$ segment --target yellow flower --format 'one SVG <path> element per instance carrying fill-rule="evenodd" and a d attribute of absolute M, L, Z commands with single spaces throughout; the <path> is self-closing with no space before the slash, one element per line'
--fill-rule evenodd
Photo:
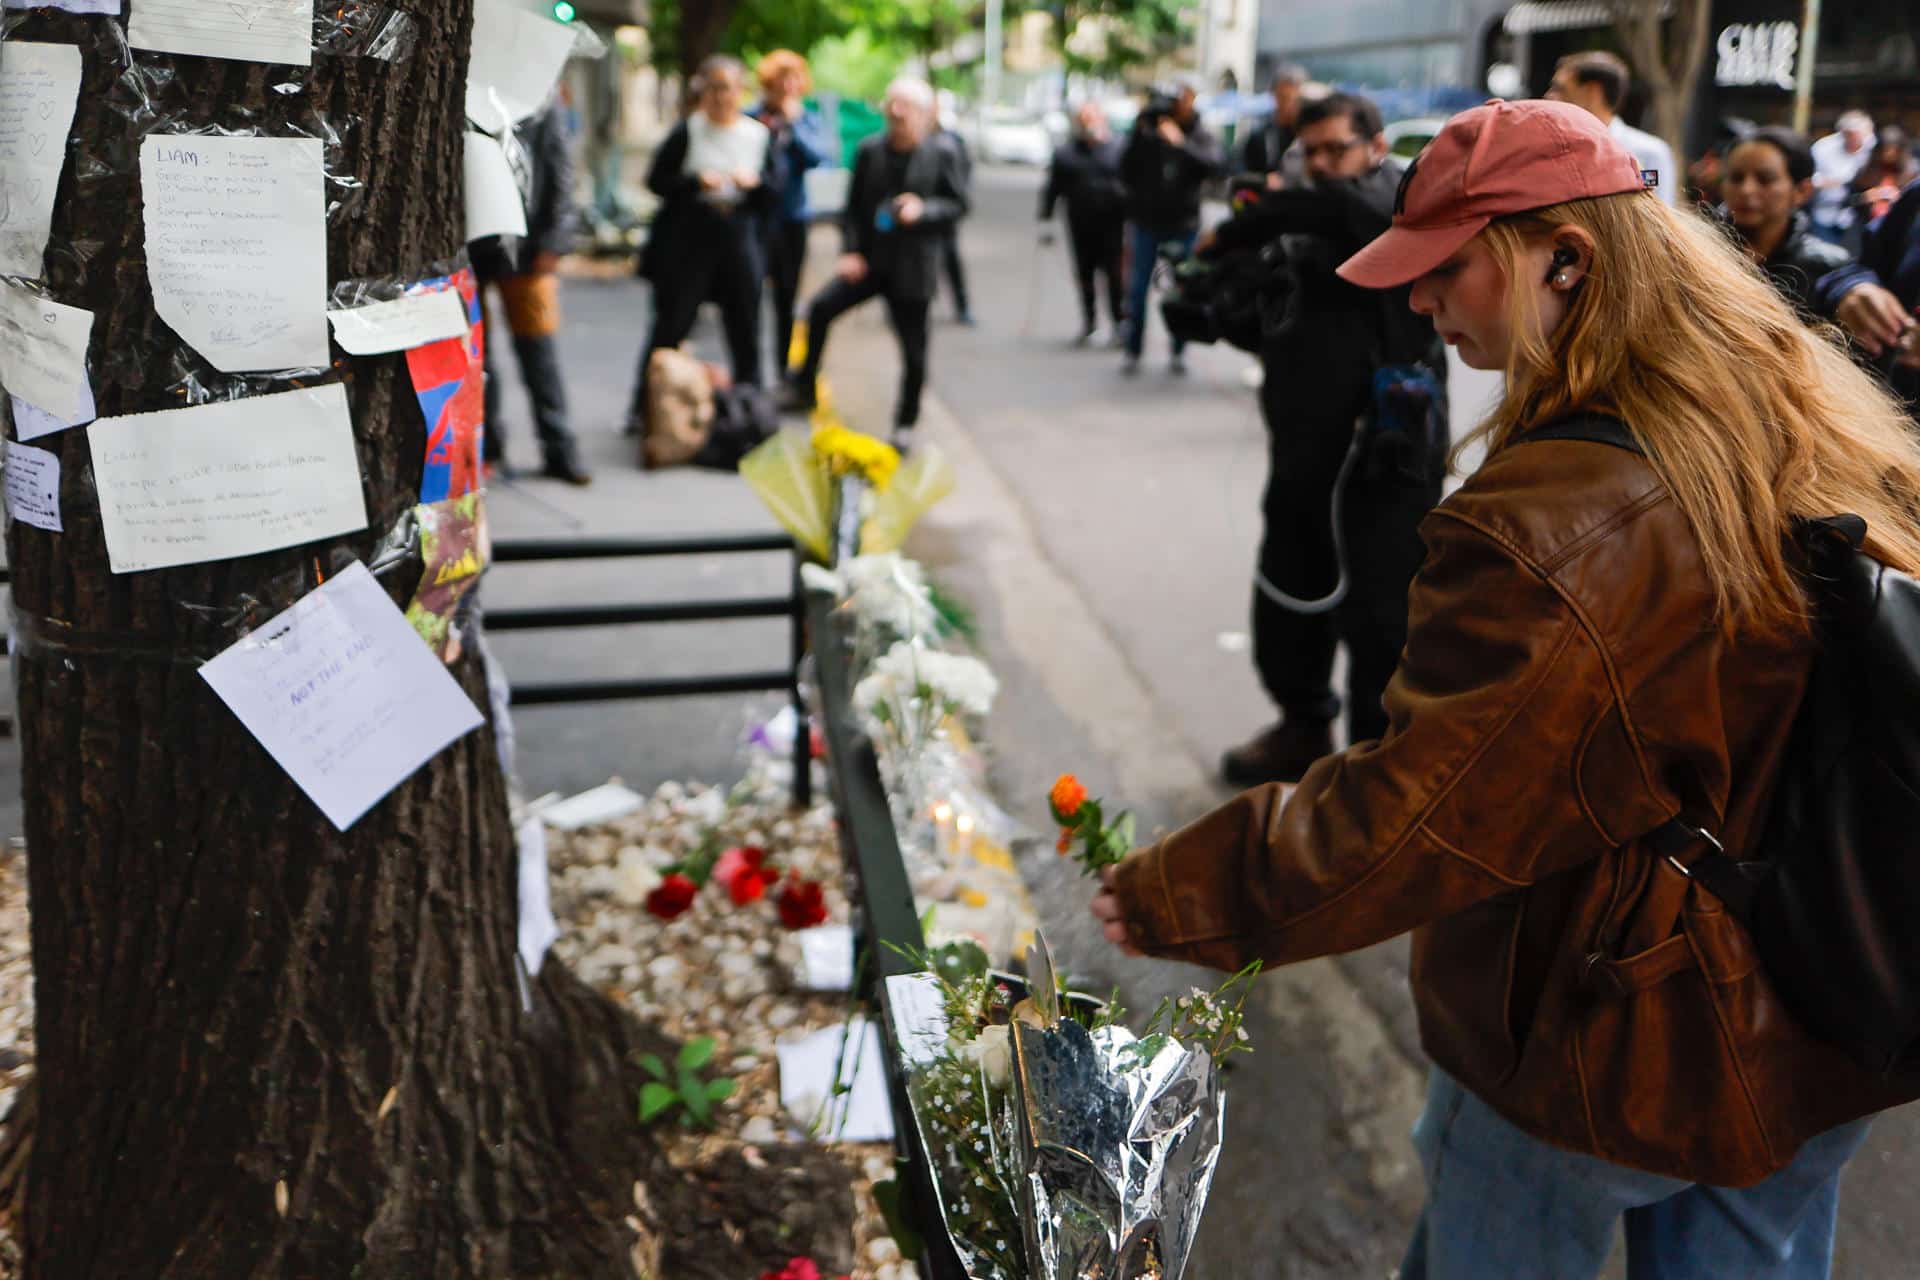
<path fill-rule="evenodd" d="M 901 463 L 897 449 L 873 437 L 835 424 L 815 428 L 810 439 L 814 452 L 833 476 L 858 474 L 876 490 L 884 490 Z"/>

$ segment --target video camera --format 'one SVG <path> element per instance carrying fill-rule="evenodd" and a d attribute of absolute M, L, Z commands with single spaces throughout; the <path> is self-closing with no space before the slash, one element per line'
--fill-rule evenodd
<path fill-rule="evenodd" d="M 1173 116 L 1176 110 L 1179 94 L 1178 90 L 1164 86 L 1157 86 L 1149 91 L 1148 97 L 1135 118 L 1135 129 L 1140 132 L 1150 132 L 1156 130 L 1162 120 Z"/>
<path fill-rule="evenodd" d="M 1172 264 L 1171 280 L 1160 304 L 1169 333 L 1183 342 L 1213 343 L 1220 341 L 1257 355 L 1266 344 L 1284 336 L 1299 322 L 1300 302 L 1299 273 L 1288 242 L 1296 238 L 1289 234 L 1257 247 L 1242 249 L 1214 258 L 1187 257 Z"/>

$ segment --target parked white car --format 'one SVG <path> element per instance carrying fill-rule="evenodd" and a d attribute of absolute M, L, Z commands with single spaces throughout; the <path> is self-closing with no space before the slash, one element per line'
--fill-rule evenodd
<path fill-rule="evenodd" d="M 977 130 L 977 140 L 972 139 L 977 158 L 990 162 L 1043 166 L 1049 163 L 1055 145 L 1040 114 L 1011 107 L 994 107 L 988 109 L 983 129 Z"/>

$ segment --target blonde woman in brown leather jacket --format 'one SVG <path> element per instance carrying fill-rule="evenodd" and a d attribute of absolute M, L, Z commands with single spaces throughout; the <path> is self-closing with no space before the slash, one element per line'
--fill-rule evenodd
<path fill-rule="evenodd" d="M 1753 841 L 1813 654 L 1804 599 L 1784 553 L 1790 518 L 1855 511 L 1868 521 L 1868 551 L 1909 574 L 1920 569 L 1920 454 L 1898 409 L 1828 335 L 1808 328 L 1711 224 L 1661 204 L 1632 159 L 1586 113 L 1551 102 L 1493 103 L 1455 117 L 1409 172 L 1392 229 L 1340 269 L 1369 288 L 1413 283 L 1412 302 L 1472 366 L 1506 371 L 1506 395 L 1481 428 L 1488 459 L 1422 526 L 1428 555 L 1410 593 L 1410 639 L 1386 695 L 1387 734 L 1318 762 L 1288 798 L 1278 786 L 1254 789 L 1111 870 L 1093 911 L 1119 946 L 1233 970 L 1255 956 L 1275 965 L 1356 949 L 1413 929 L 1413 983 L 1424 1045 L 1434 1062 L 1428 1105 L 1415 1133 L 1430 1190 L 1402 1280 L 1596 1276 L 1623 1220 L 1633 1277 L 1807 1280 L 1828 1274 L 1840 1173 L 1874 1112 L 1907 1098 L 1796 1027 L 1779 1004 L 1739 925 L 1643 838 L 1680 813 L 1713 815 L 1732 853 Z M 1527 440 L 1530 429 L 1592 411 L 1622 418 L 1646 455 L 1579 440 Z"/>

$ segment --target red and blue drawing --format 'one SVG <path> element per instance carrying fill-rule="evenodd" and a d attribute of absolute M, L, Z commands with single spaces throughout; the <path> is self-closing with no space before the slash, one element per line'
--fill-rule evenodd
<path fill-rule="evenodd" d="M 430 343 L 406 352 L 411 379 L 427 423 L 426 455 L 420 497 L 425 504 L 463 496 L 481 487 L 482 440 L 484 429 L 484 327 L 476 277 L 469 267 L 450 276 L 422 282 L 411 291 L 428 292 L 457 287 L 466 307 L 469 325 L 467 336 Z"/>

